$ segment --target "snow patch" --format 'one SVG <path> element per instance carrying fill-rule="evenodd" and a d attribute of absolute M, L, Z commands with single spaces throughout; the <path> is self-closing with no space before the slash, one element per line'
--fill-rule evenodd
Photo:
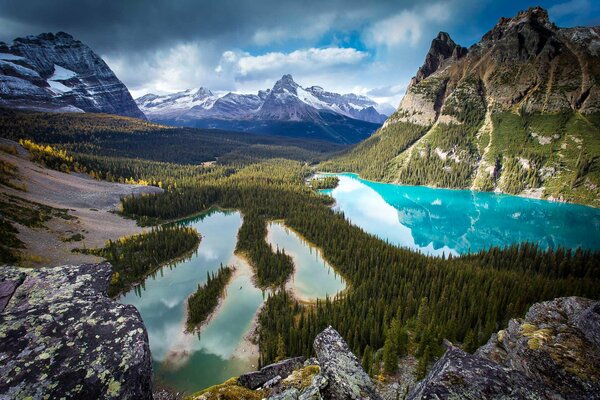
<path fill-rule="evenodd" d="M 41 78 L 38 72 L 35 71 L 29 68 L 7 61 L 5 61 L 0 58 L 0 67 L 11 68 L 15 71 L 19 73 L 20 75 L 32 78 L 36 78 L 40 79 Z"/>
<path fill-rule="evenodd" d="M 7 53 L 0 53 L 0 60 L 24 60 L 25 58 L 23 57 Z"/>
<path fill-rule="evenodd" d="M 54 93 L 59 95 L 65 93 L 70 92 L 73 90 L 60 82 L 51 80 L 49 80 L 47 81 L 50 86 L 50 88 Z"/>
<path fill-rule="evenodd" d="M 78 75 L 75 72 L 55 64 L 54 67 L 54 74 L 48 79 L 53 81 L 68 80 Z"/>

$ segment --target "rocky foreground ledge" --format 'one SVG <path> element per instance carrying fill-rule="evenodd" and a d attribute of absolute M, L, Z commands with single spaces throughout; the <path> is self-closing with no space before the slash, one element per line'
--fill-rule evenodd
<path fill-rule="evenodd" d="M 35 269 L 22 269 L 14 267 L 0 267 L 0 399 L 79 398 L 83 399 L 118 398 L 152 399 L 152 366 L 147 333 L 137 309 L 132 306 L 119 304 L 105 296 L 111 274 L 111 267 L 108 263 Z"/>
<path fill-rule="evenodd" d="M 428 375 L 407 393 L 398 391 L 400 386 L 374 384 L 338 332 L 330 326 L 317 336 L 313 346 L 317 358 L 307 360 L 296 358 L 281 361 L 191 396 L 191 399 L 204 400 L 241 398 L 250 399 L 294 400 L 397 399 L 549 399 L 600 399 L 600 302 L 574 297 L 568 297 L 535 304 L 530 309 L 524 319 L 511 319 L 507 328 L 493 335 L 488 342 L 472 355 L 447 342 L 447 352 L 432 367 Z"/>

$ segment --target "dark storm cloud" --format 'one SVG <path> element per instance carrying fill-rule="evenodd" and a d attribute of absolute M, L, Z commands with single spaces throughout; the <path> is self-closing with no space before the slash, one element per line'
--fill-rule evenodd
<path fill-rule="evenodd" d="M 449 32 L 456 42 L 467 46 L 474 43 L 503 16 L 512 16 L 519 10 L 539 2 L 557 18 L 565 18 L 565 25 L 586 24 L 597 18 L 598 6 L 590 0 L 526 0 L 522 2 L 485 0 L 433 0 L 425 2 L 414 0 L 99 0 L 0 0 L 0 40 L 9 42 L 16 37 L 47 32 L 65 31 L 89 45 L 102 56 L 117 75 L 135 95 L 151 92 L 165 93 L 204 85 L 213 90 L 251 92 L 268 87 L 284 73 L 292 73 L 297 80 L 342 92 L 354 91 L 397 103 L 411 77 L 422 62 L 432 38 L 441 30 Z"/>
<path fill-rule="evenodd" d="M 101 52 L 120 50 L 137 50 L 150 47 L 157 47 L 175 41 L 212 40 L 228 36 L 244 38 L 258 29 L 276 28 L 288 24 L 302 28 L 302 23 L 314 16 L 333 13 L 342 18 L 350 14 L 369 16 L 386 14 L 386 10 L 401 7 L 402 1 L 384 1 L 378 2 L 351 0 L 327 0 L 286 1 L 278 0 L 255 1 L 233 0 L 203 1 L 186 0 L 174 1 L 163 0 L 155 1 L 129 0 L 123 1 L 79 0 L 1 0 L 0 5 L 0 17 L 22 28 L 14 30 L 14 36 L 49 31 L 63 30 L 81 38 Z M 1 32 L 5 36 L 12 32 Z M 5 41 L 14 37 L 4 37 Z"/>

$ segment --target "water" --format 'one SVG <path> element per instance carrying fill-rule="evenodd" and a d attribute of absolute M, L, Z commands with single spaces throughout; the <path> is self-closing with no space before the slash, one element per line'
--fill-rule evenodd
<path fill-rule="evenodd" d="M 137 307 L 147 328 L 156 383 L 189 393 L 223 382 L 230 378 L 257 369 L 257 354 L 244 338 L 250 330 L 255 315 L 268 296 L 252 284 L 252 268 L 234 254 L 238 231 L 242 223 L 242 215 L 238 212 L 212 211 L 200 217 L 186 220 L 180 224 L 194 227 L 201 233 L 202 239 L 197 252 L 189 259 L 161 269 L 139 286 L 125 295 L 120 301 Z M 295 263 L 295 273 L 288 286 L 301 300 L 313 300 L 337 293 L 344 288 L 343 281 L 320 256 L 319 252 L 279 223 L 270 223 L 268 240 L 292 256 Z M 199 334 L 186 334 L 185 330 L 187 299 L 198 287 L 206 282 L 208 272 L 216 272 L 220 265 L 236 265 L 237 271 L 226 289 L 226 295 L 216 314 L 202 328 Z"/>
<path fill-rule="evenodd" d="M 283 249 L 294 260 L 295 268 L 293 275 L 290 280 L 288 286 L 299 300 L 306 301 L 314 301 L 318 298 L 332 297 L 345 288 L 345 284 L 343 280 L 322 257 L 319 250 L 311 246 L 300 237 L 293 231 L 287 228 L 280 222 L 271 222 L 268 226 L 267 241 L 275 250 L 276 248 Z"/>
<path fill-rule="evenodd" d="M 250 328 L 253 317 L 264 300 L 263 293 L 252 284 L 250 267 L 233 255 L 242 218 L 238 212 L 213 212 L 201 217 L 184 221 L 183 224 L 196 228 L 202 235 L 201 243 L 195 255 L 190 259 L 170 267 L 164 267 L 153 277 L 146 279 L 142 288 L 129 292 L 120 302 L 127 304 L 132 304 L 137 307 L 148 330 L 156 382 L 182 391 L 191 392 L 219 383 L 245 372 L 255 369 L 257 360 L 237 349 L 243 338 Z M 237 273 L 227 287 L 227 294 L 219 311 L 201 331 L 200 335 L 184 333 L 186 299 L 201 285 L 206 282 L 207 271 L 216 271 L 221 265 L 237 265 Z"/>
<path fill-rule="evenodd" d="M 354 174 L 335 174 L 341 180 L 336 188 L 321 191 L 332 196 L 336 201 L 335 209 L 341 211 L 354 224 L 375 235 L 396 245 L 410 248 L 432 255 L 464 254 L 496 246 L 504 246 L 525 241 L 534 242 L 545 248 L 558 247 L 600 249 L 600 210 L 579 205 L 567 204 L 500 194 L 462 190 L 436 189 L 418 186 L 406 186 L 365 181 Z"/>

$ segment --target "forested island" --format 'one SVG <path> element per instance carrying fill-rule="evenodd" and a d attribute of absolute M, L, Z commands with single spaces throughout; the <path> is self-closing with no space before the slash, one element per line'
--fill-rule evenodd
<path fill-rule="evenodd" d="M 205 284 L 201 286 L 199 285 L 197 291 L 189 297 L 188 301 L 187 326 L 188 331 L 192 331 L 200 327 L 215 309 L 217 306 L 220 298 L 224 297 L 225 289 L 234 272 L 234 267 L 226 266 L 221 265 L 217 273 L 213 274 L 207 273 L 207 280 Z"/>

